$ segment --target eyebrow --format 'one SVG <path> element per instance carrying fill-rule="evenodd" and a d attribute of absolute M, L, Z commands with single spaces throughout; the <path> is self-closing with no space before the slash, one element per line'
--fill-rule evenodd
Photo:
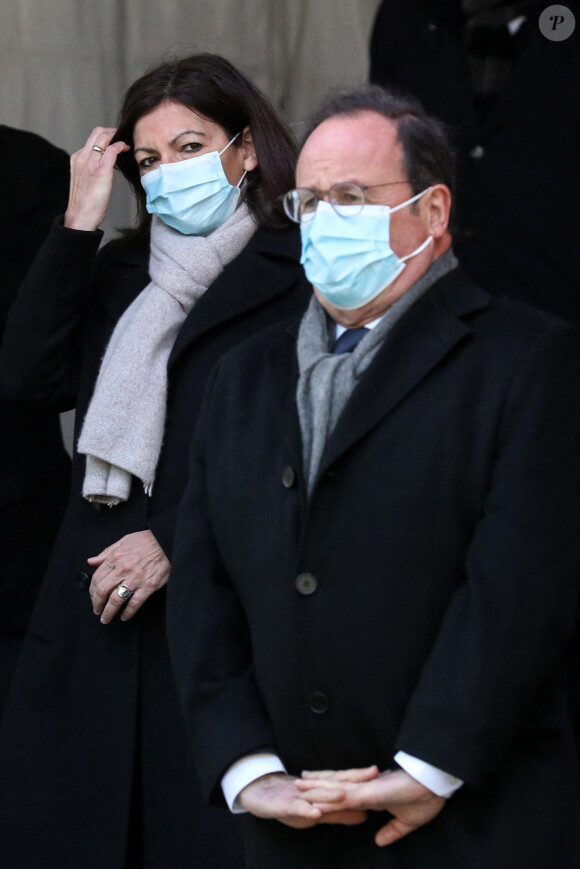
<path fill-rule="evenodd" d="M 168 144 L 171 146 L 175 144 L 181 136 L 193 134 L 202 137 L 207 137 L 207 133 L 201 131 L 193 130 L 186 130 L 177 134 Z M 134 149 L 133 152 L 134 154 L 139 151 L 143 151 L 146 153 L 155 153 L 156 149 L 149 148 L 141 146 Z"/>

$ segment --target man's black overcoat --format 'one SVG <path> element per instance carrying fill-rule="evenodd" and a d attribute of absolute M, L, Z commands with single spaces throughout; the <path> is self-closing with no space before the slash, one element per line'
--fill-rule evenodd
<path fill-rule="evenodd" d="M 277 750 L 292 776 L 306 769 L 340 769 L 374 764 L 388 770 L 399 748 L 466 781 L 433 822 L 384 851 L 373 845 L 373 830 L 388 817 L 374 814 L 364 827 L 293 830 L 277 822 L 247 818 L 248 869 L 302 869 L 372 867 L 448 869 L 575 869 L 580 861 L 575 752 L 558 676 L 559 664 L 574 629 L 579 555 L 580 432 L 578 335 L 570 325 L 514 301 L 492 299 L 457 270 L 439 280 L 397 323 L 368 369 L 363 373 L 328 442 L 312 497 L 306 498 L 296 404 L 296 330 L 277 326 L 227 355 L 219 365 L 203 410 L 192 456 L 190 483 L 183 499 L 169 589 L 169 638 L 205 794 L 219 801 L 221 776 L 234 761 L 264 746 Z"/>
<path fill-rule="evenodd" d="M 68 498 L 70 482 L 70 460 L 64 449 L 57 414 L 16 408 L 0 397 L 0 678 L 0 713 L 3 706 L 15 660 Z M 7 316 L 24 276 L 54 219 L 67 206 L 69 184 L 69 159 L 66 153 L 35 134 L 0 125 L 0 164 L 3 168 L 2 197 L 0 208 L 0 345 Z"/>
<path fill-rule="evenodd" d="M 85 457 L 75 455 L 71 499 L 32 620 L 0 736 L 0 849 L 7 864 L 29 869 L 52 866 L 62 869 L 123 869 L 128 827 L 135 842 L 142 842 L 145 869 L 221 869 L 243 865 L 235 820 L 222 810 L 205 810 L 198 797 L 170 670 L 165 634 L 165 589 L 154 594 L 130 622 L 102 625 L 89 604 L 87 558 L 128 533 L 150 528 L 171 559 L 176 510 L 185 483 L 189 445 L 210 370 L 224 352 L 259 329 L 302 311 L 309 293 L 298 259 L 298 230 L 258 230 L 244 251 L 222 273 L 195 306 L 179 332 L 169 363 L 169 390 L 165 439 L 151 499 L 135 484 L 127 504 L 98 510 L 80 496 Z M 88 277 L 102 233 L 73 231 L 56 223 L 27 277 L 7 330 L 5 352 L 7 379 L 15 394 L 41 406 L 61 410 L 76 406 L 78 436 L 106 343 L 120 315 L 147 283 L 147 243 L 110 243 L 99 253 L 91 281 Z M 131 803 L 145 818 L 145 834 L 133 826 L 129 816 Z M 23 334 L 29 336 L 26 348 L 20 349 Z"/>

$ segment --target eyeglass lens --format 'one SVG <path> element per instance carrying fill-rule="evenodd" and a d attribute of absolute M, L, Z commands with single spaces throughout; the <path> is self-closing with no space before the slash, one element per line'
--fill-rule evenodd
<path fill-rule="evenodd" d="M 342 216 L 353 216 L 359 213 L 365 201 L 364 193 L 361 187 L 351 182 L 344 182 L 334 185 L 329 192 L 329 201 L 336 212 Z M 320 199 L 315 192 L 306 188 L 300 188 L 289 191 L 283 198 L 284 209 L 288 217 L 295 222 L 307 222 L 313 218 Z"/>

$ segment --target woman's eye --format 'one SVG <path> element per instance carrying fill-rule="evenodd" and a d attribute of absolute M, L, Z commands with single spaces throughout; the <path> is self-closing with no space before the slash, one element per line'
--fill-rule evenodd
<path fill-rule="evenodd" d="M 197 152 L 203 147 L 201 143 L 197 142 L 189 142 L 183 146 L 182 150 L 188 152 Z"/>
<path fill-rule="evenodd" d="M 144 171 L 152 167 L 158 158 L 153 156 L 149 156 L 140 161 L 139 162 L 139 166 L 140 170 Z"/>

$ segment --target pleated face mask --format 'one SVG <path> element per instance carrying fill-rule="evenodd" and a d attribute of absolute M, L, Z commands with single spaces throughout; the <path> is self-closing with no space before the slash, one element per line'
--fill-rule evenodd
<path fill-rule="evenodd" d="M 158 216 L 165 223 L 183 234 L 206 236 L 223 223 L 235 211 L 240 195 L 240 186 L 247 172 L 244 172 L 237 186 L 230 185 L 224 171 L 221 156 L 240 134 L 238 132 L 221 152 L 213 151 L 200 156 L 161 165 L 141 178 L 145 190 L 147 211 Z"/>
<path fill-rule="evenodd" d="M 400 259 L 392 249 L 390 243 L 390 214 L 417 200 L 427 192 L 428 188 L 415 196 L 395 207 L 365 204 L 362 208 L 353 205 L 351 215 L 347 217 L 350 206 L 341 206 L 341 214 L 337 213 L 330 203 L 319 201 L 313 220 L 301 223 L 302 254 L 301 261 L 308 279 L 328 302 L 339 309 L 350 310 L 362 307 L 375 298 L 397 278 L 405 267 L 405 262 L 425 249 L 433 239 L 430 235 L 416 250 Z"/>

